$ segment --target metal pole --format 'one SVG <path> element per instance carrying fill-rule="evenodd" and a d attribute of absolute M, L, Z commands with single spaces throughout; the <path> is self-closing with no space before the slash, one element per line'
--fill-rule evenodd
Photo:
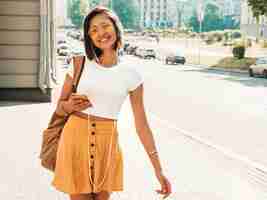
<path fill-rule="evenodd" d="M 199 23 L 199 42 L 198 55 L 198 63 L 200 66 L 200 47 L 201 39 L 202 25 L 202 20 L 200 20 Z"/>

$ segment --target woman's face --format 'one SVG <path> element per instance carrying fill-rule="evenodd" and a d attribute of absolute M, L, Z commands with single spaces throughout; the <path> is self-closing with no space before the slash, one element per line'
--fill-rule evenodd
<path fill-rule="evenodd" d="M 104 14 L 99 14 L 92 18 L 92 19 L 90 23 L 89 31 L 88 33 L 92 40 L 95 46 L 103 50 L 106 49 L 112 49 L 113 44 L 116 42 L 116 31 L 114 26 L 111 20 Z"/>

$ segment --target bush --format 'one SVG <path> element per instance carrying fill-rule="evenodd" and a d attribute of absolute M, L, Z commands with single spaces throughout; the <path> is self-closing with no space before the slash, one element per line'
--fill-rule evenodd
<path fill-rule="evenodd" d="M 248 70 L 251 65 L 255 64 L 256 60 L 256 58 L 247 57 L 242 59 L 239 59 L 231 57 L 226 57 L 222 59 L 212 67 L 226 68 L 237 69 L 245 70 Z"/>
<path fill-rule="evenodd" d="M 263 40 L 261 44 L 262 49 L 263 48 L 267 48 L 267 40 Z"/>
<path fill-rule="evenodd" d="M 240 59 L 244 58 L 245 54 L 245 48 L 246 50 L 245 46 L 241 45 L 240 46 L 236 46 L 234 47 L 232 52 L 234 57 Z"/>
<path fill-rule="evenodd" d="M 212 44 L 214 43 L 214 37 L 211 35 L 209 35 L 205 40 L 206 44 L 209 44 L 207 45 Z"/>
<path fill-rule="evenodd" d="M 212 35 L 215 41 L 218 42 L 222 41 L 223 39 L 223 33 L 221 32 L 215 32 L 213 33 L 212 34 Z"/>
<path fill-rule="evenodd" d="M 232 33 L 231 36 L 233 39 L 241 38 L 242 36 L 243 35 L 239 32 L 236 31 Z"/>

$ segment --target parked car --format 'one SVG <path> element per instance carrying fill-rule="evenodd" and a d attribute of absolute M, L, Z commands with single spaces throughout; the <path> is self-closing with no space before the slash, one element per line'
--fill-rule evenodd
<path fill-rule="evenodd" d="M 66 35 L 73 38 L 74 39 L 75 39 L 79 40 L 81 36 L 81 32 L 78 30 L 72 30 L 68 32 L 67 33 Z"/>
<path fill-rule="evenodd" d="M 71 51 L 68 49 L 59 49 L 58 55 L 61 56 L 67 56 L 71 54 Z"/>
<path fill-rule="evenodd" d="M 57 54 L 59 54 L 59 53 L 62 49 L 66 49 L 64 50 L 69 49 L 70 49 L 70 46 L 66 43 L 60 43 L 62 44 L 58 44 L 57 47 Z"/>
<path fill-rule="evenodd" d="M 125 54 L 131 55 L 135 55 L 136 53 L 137 48 L 138 50 L 138 46 L 128 46 L 125 51 L 127 53 Z"/>
<path fill-rule="evenodd" d="M 156 58 L 156 54 L 154 49 L 148 49 L 142 48 L 138 48 L 136 51 L 135 55 L 141 58 L 147 59 L 154 58 L 154 59 Z"/>
<path fill-rule="evenodd" d="M 62 43 L 66 44 L 68 42 L 64 39 L 60 39 L 57 41 L 57 45 L 64 44 Z"/>
<path fill-rule="evenodd" d="M 185 64 L 186 60 L 185 56 L 181 53 L 183 52 L 177 51 L 174 53 L 172 53 L 166 56 L 165 61 L 166 64 Z"/>
<path fill-rule="evenodd" d="M 249 73 L 250 77 L 253 77 L 255 75 L 263 75 L 266 79 L 267 77 L 267 57 L 260 57 L 262 58 L 257 58 L 255 64 L 250 66 L 249 69 Z"/>

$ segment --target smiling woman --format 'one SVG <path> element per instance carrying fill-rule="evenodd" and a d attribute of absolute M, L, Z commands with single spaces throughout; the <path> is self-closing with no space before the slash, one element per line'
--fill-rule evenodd
<path fill-rule="evenodd" d="M 118 59 L 118 53 L 122 43 L 122 27 L 117 16 L 105 7 L 96 7 L 86 17 L 84 23 L 84 43 L 86 56 L 85 63 L 77 90 L 78 94 L 72 95 L 70 99 L 58 103 L 58 113 L 66 113 L 70 115 L 61 134 L 57 155 L 55 174 L 52 185 L 59 190 L 69 194 L 71 200 L 108 200 L 111 193 L 115 191 L 123 191 L 123 154 L 118 139 L 117 121 L 121 106 L 129 94 L 132 107 L 137 132 L 155 170 L 156 177 L 161 185 L 161 189 L 157 192 L 167 197 L 171 192 L 171 186 L 168 180 L 163 174 L 153 137 L 146 118 L 143 101 L 143 76 L 132 66 Z M 71 74 L 68 74 L 68 78 L 72 78 Z M 85 102 L 81 97 L 86 97 Z"/>

